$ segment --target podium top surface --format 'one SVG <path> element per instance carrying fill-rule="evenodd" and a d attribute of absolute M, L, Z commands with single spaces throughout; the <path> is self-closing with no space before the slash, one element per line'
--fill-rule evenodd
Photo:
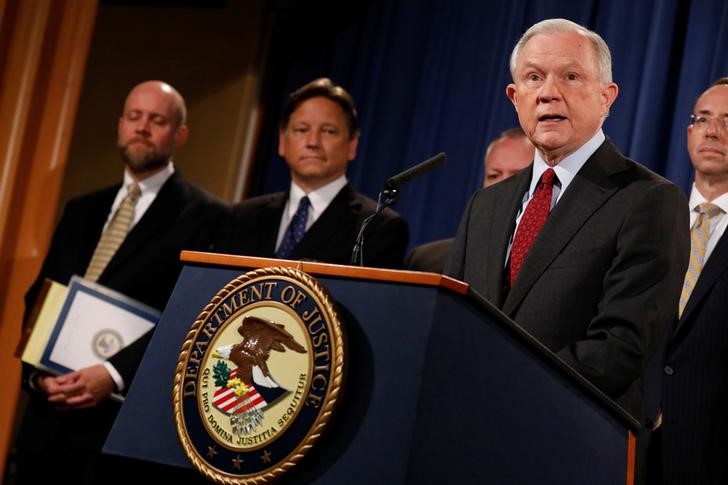
<path fill-rule="evenodd" d="M 209 264 L 220 266 L 247 268 L 261 268 L 273 266 L 295 268 L 310 274 L 333 276 L 344 278 L 359 279 L 423 285 L 447 288 L 459 294 L 467 295 L 469 284 L 441 274 L 411 271 L 352 266 L 306 261 L 286 260 L 191 251 L 182 251 L 181 258 L 182 263 Z"/>
<path fill-rule="evenodd" d="M 402 270 L 397 270 L 341 265 L 308 261 L 285 260 L 192 251 L 181 251 L 181 262 L 188 264 L 199 264 L 231 268 L 256 269 L 274 266 L 278 267 L 295 268 L 310 274 L 340 278 L 408 284 L 443 288 L 465 297 L 500 322 L 501 326 L 513 333 L 536 354 L 549 361 L 567 375 L 571 380 L 601 403 L 619 418 L 629 429 L 636 430 L 640 429 L 640 423 L 593 384 L 570 367 L 543 344 L 476 292 L 466 283 L 441 274 Z"/>

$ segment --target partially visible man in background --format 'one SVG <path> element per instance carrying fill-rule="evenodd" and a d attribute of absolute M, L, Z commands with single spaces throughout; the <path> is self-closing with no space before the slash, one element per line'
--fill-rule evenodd
<path fill-rule="evenodd" d="M 73 275 L 80 275 L 159 310 L 164 309 L 182 266 L 178 258 L 182 249 L 211 250 L 217 224 L 223 220 L 227 210 L 223 204 L 183 178 L 175 168 L 171 155 L 187 140 L 186 109 L 182 96 L 171 86 L 161 81 L 146 81 L 133 88 L 126 99 L 118 125 L 118 145 L 124 165 L 123 183 L 72 199 L 66 205 L 38 277 L 26 295 L 26 320 L 45 278 L 67 284 Z M 103 445 L 121 405 L 108 397 L 115 391 L 124 392 L 130 384 L 150 337 L 150 332 L 105 362 L 57 377 L 23 366 L 23 388 L 31 395 L 16 439 L 18 483 L 35 484 L 60 479 L 79 484 L 112 483 L 123 470 L 109 466 L 111 459 L 101 455 Z"/>
<path fill-rule="evenodd" d="M 486 188 L 515 174 L 526 167 L 533 161 L 534 147 L 520 127 L 514 127 L 503 132 L 488 145 L 484 159 L 484 170 L 483 187 Z M 442 273 L 454 240 L 453 238 L 449 238 L 431 242 L 415 247 L 406 259 L 405 268 L 412 270 Z"/>
<path fill-rule="evenodd" d="M 484 174 L 483 187 L 485 188 L 512 176 L 529 165 L 533 160 L 535 149 L 521 127 L 514 127 L 503 132 L 488 145 L 484 159 Z"/>
<path fill-rule="evenodd" d="M 649 438 L 647 480 L 650 485 L 713 484 L 728 483 L 728 344 L 728 219 L 728 76 L 718 80 L 697 99 L 687 131 L 687 143 L 690 159 L 695 170 L 695 177 L 689 200 L 691 231 L 691 249 L 690 264 L 685 277 L 677 315 L 665 346 L 652 362 L 647 372 L 645 404 L 648 428 L 655 428 Z"/>

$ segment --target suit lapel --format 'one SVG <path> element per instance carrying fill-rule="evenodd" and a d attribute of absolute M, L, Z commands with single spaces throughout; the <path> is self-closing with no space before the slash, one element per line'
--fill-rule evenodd
<path fill-rule="evenodd" d="M 350 231 L 347 227 L 351 222 L 351 214 L 360 212 L 358 208 L 352 206 L 358 204 L 355 200 L 354 191 L 351 185 L 347 184 L 342 188 L 322 214 L 306 232 L 303 238 L 293 252 L 292 257 L 297 258 L 303 255 L 307 255 L 314 254 L 317 249 L 338 233 L 342 233 Z"/>
<path fill-rule="evenodd" d="M 490 235 L 492 246 L 485 249 L 486 264 L 484 270 L 486 277 L 485 287 L 488 294 L 483 296 L 500 307 L 503 301 L 506 256 L 509 243 L 515 227 L 515 221 L 522 204 L 524 194 L 528 191 L 533 170 L 529 167 L 513 177 L 515 186 L 514 190 L 496 190 L 506 186 L 493 187 L 494 197 L 493 204 L 488 205 L 494 209 L 487 216 L 491 222 L 490 227 L 486 228 L 486 234 Z"/>
<path fill-rule="evenodd" d="M 531 248 L 514 285 L 508 295 L 503 307 L 504 313 L 511 315 L 542 274 L 596 210 L 600 207 L 618 190 L 618 186 L 609 178 L 613 174 L 626 168 L 623 157 L 607 139 L 600 147 L 585 163 L 566 190 L 552 212 L 538 237 Z"/>
<path fill-rule="evenodd" d="M 88 221 L 80 221 L 82 225 L 78 228 L 84 235 L 79 238 L 80 246 L 78 253 L 78 274 L 83 275 L 88 267 L 99 241 L 113 204 L 113 202 L 121 185 L 117 185 L 107 190 L 99 201 L 93 205 L 88 209 Z"/>
<path fill-rule="evenodd" d="M 708 293 L 719 277 L 728 270 L 728 230 L 726 230 L 721 237 L 702 270 L 696 285 L 678 322 L 675 332 L 675 336 L 685 327 L 684 323 L 688 319 L 700 302 Z"/>
<path fill-rule="evenodd" d="M 150 206 L 139 221 L 128 234 L 100 277 L 100 280 L 106 275 L 114 272 L 118 268 L 151 238 L 158 234 L 165 232 L 174 222 L 179 212 L 183 208 L 184 200 L 182 193 L 182 182 L 178 172 L 174 172 L 164 184 Z"/>
<path fill-rule="evenodd" d="M 288 192 L 272 193 L 264 203 L 260 212 L 256 220 L 256 227 L 251 229 L 258 235 L 254 239 L 258 241 L 259 246 L 255 254 L 260 254 L 266 257 L 274 257 L 275 255 L 277 238 L 282 216 L 288 197 Z"/>

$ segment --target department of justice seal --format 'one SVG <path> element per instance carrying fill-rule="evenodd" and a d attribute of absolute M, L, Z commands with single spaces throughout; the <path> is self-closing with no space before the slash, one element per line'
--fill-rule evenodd
<path fill-rule="evenodd" d="M 92 339 L 91 346 L 93 352 L 100 360 L 105 360 L 112 356 L 124 347 L 123 337 L 116 331 L 112 329 L 103 329 L 95 334 Z"/>
<path fill-rule="evenodd" d="M 188 333 L 177 363 L 173 392 L 174 414 L 178 436 L 189 460 L 204 476 L 221 484 L 241 484 L 264 483 L 280 476 L 293 467 L 315 443 L 328 423 L 341 393 L 345 351 L 342 327 L 331 298 L 323 287 L 310 276 L 296 269 L 275 267 L 253 271 L 236 278 L 219 291 L 200 314 Z"/>

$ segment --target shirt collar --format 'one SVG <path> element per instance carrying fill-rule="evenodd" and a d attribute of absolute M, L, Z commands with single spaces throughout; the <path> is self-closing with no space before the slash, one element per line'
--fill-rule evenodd
<path fill-rule="evenodd" d="M 540 179 L 543 173 L 549 168 L 553 168 L 558 179 L 561 189 L 560 193 L 563 193 L 590 156 L 599 148 L 606 138 L 601 128 L 600 128 L 595 135 L 575 151 L 570 154 L 562 160 L 555 167 L 550 167 L 542 158 L 538 150 L 535 151 L 533 170 L 533 174 L 529 190 L 529 194 L 533 194 L 537 183 Z"/>
<path fill-rule="evenodd" d="M 692 214 L 695 210 L 701 203 L 710 202 L 717 206 L 721 209 L 723 213 L 728 213 L 728 193 L 724 193 L 712 201 L 708 201 L 700 192 L 696 187 L 695 183 L 693 183 L 690 195 L 689 202 L 689 207 Z"/>
<path fill-rule="evenodd" d="M 155 194 L 158 193 L 162 186 L 175 171 L 174 163 L 170 160 L 167 165 L 161 170 L 153 175 L 138 182 L 142 195 L 151 193 Z M 127 170 L 125 170 L 123 180 L 124 187 L 128 189 L 129 186 L 136 183 Z"/>
<path fill-rule="evenodd" d="M 296 211 L 302 198 L 307 195 L 310 203 L 310 208 L 314 221 L 322 214 L 335 197 L 348 182 L 346 176 L 342 176 L 327 184 L 307 194 L 297 185 L 292 180 L 289 194 L 288 215 L 291 219 Z"/>

